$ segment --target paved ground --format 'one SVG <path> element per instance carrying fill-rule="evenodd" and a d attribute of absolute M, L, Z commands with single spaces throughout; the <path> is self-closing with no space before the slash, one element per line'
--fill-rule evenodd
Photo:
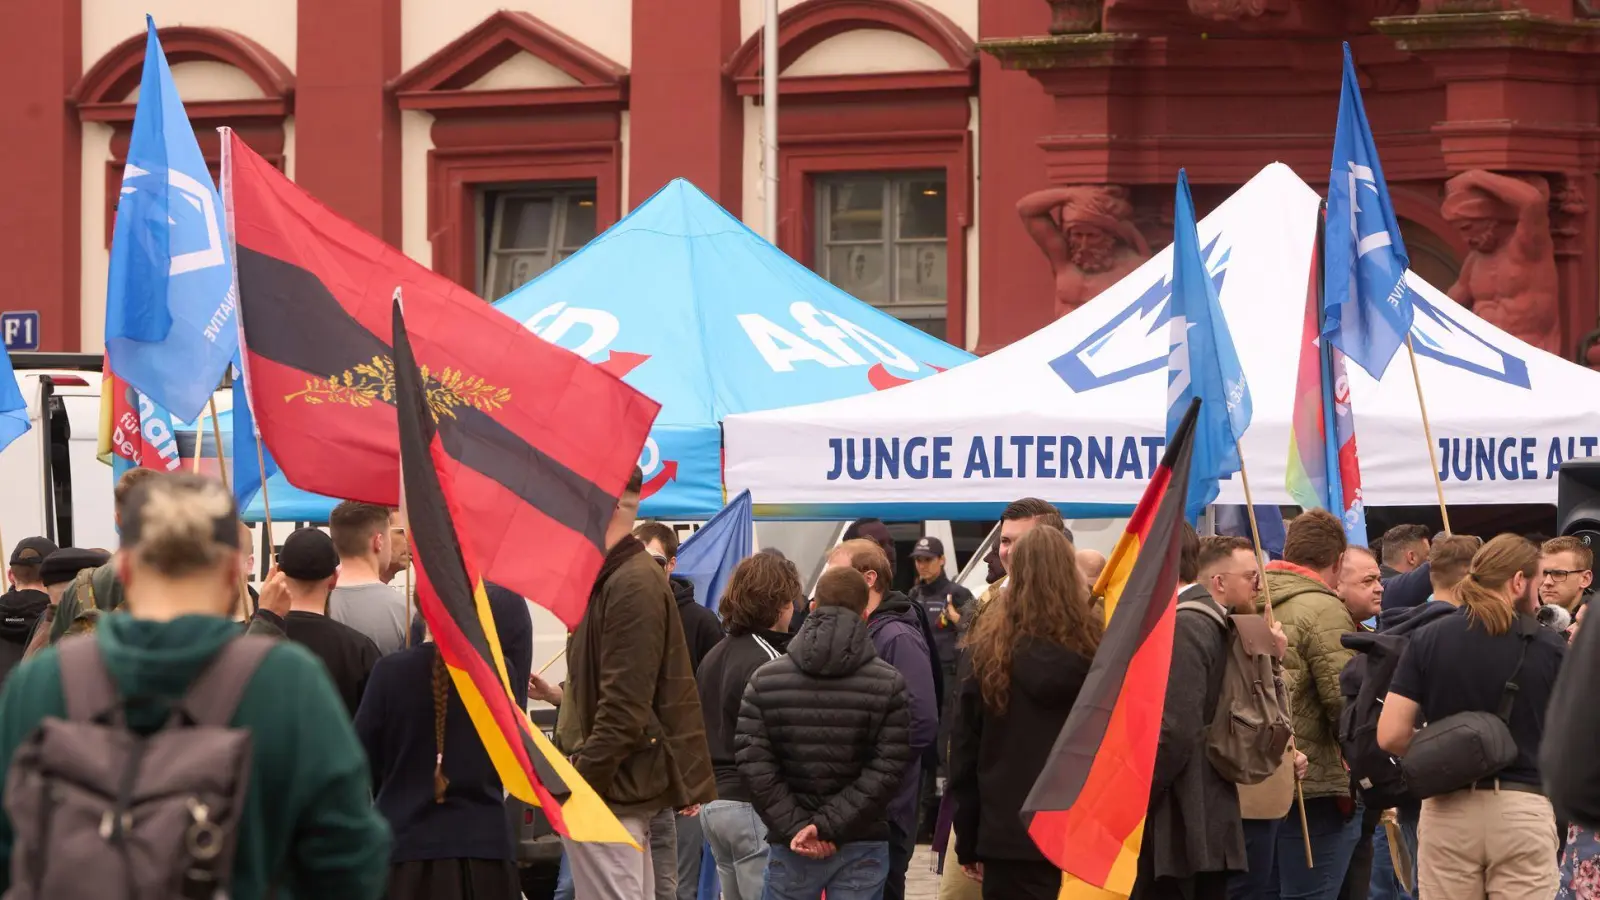
<path fill-rule="evenodd" d="M 906 900 L 937 900 L 940 877 L 935 871 L 936 857 L 928 845 L 918 845 L 917 852 L 908 867 Z"/>

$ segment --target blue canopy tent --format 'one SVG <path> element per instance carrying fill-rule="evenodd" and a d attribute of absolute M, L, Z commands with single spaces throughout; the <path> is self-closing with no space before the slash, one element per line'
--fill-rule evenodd
<path fill-rule="evenodd" d="M 646 477 L 641 514 L 656 518 L 707 519 L 724 507 L 721 424 L 726 415 L 812 403 L 880 390 L 965 363 L 972 356 L 870 306 L 829 283 L 763 239 L 686 180 L 677 178 L 569 259 L 494 304 L 543 337 L 609 369 L 663 405 L 640 461 Z"/>

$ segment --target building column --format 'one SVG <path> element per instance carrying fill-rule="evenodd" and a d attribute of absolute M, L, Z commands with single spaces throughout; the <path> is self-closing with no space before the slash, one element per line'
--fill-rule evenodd
<path fill-rule="evenodd" d="M 636 207 L 676 176 L 688 179 L 737 217 L 741 214 L 743 179 L 743 114 L 741 102 L 723 68 L 742 41 L 739 0 L 634 0 L 632 18 L 633 45 L 629 79 L 629 179 L 625 209 Z"/>
<path fill-rule="evenodd" d="M 37 310 L 40 314 L 40 349 L 77 351 L 80 347 L 81 133 L 76 111 L 66 101 L 83 72 L 80 0 L 18 3 L 8 9 L 0 45 L 0 120 L 8 123 L 8 139 L 0 141 L 0 169 L 12 175 L 5 203 L 0 203 L 0 247 L 8 286 L 0 310 Z"/>
<path fill-rule="evenodd" d="M 402 199 L 400 184 L 401 150 L 399 108 L 387 94 L 386 86 L 400 71 L 401 0 L 300 0 L 298 7 L 295 115 L 294 171 L 296 182 L 336 211 L 397 247 L 401 245 Z"/>

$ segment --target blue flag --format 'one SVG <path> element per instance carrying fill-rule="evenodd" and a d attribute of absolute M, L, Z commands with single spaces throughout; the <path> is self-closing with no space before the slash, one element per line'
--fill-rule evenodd
<path fill-rule="evenodd" d="M 1180 169 L 1176 191 L 1171 304 L 1167 438 L 1170 443 L 1191 402 L 1197 397 L 1202 403 L 1195 429 L 1193 456 L 1185 514 L 1191 523 L 1197 523 L 1206 506 L 1219 495 L 1219 481 L 1242 468 L 1237 444 L 1250 424 L 1252 413 L 1251 398 L 1220 303 L 1217 290 L 1202 253 L 1186 172 Z"/>
<path fill-rule="evenodd" d="M 1348 43 L 1344 44 L 1343 81 L 1335 135 L 1327 204 L 1324 289 L 1325 315 L 1321 333 L 1325 339 L 1374 378 L 1379 380 L 1411 329 L 1414 305 L 1404 279 L 1409 262 L 1365 113 Z"/>
<path fill-rule="evenodd" d="M 235 372 L 232 388 L 232 454 L 232 485 L 239 508 L 245 510 L 262 486 L 262 469 L 270 479 L 279 469 L 269 453 L 261 446 L 263 458 L 258 460 L 258 437 L 249 403 L 243 372 L 236 359 L 234 364 Z"/>
<path fill-rule="evenodd" d="M 31 428 L 24 398 L 15 377 L 8 351 L 0 346 L 0 451 Z"/>
<path fill-rule="evenodd" d="M 224 209 L 176 90 L 152 20 L 147 16 L 148 39 L 141 83 L 114 229 L 107 294 L 105 340 L 108 359 L 117 376 L 184 421 L 197 419 L 237 351 L 236 298 Z"/>
<path fill-rule="evenodd" d="M 751 497 L 748 491 L 743 491 L 681 545 L 679 549 L 674 574 L 692 581 L 695 585 L 697 602 L 714 611 L 735 567 L 753 552 L 753 517 Z"/>

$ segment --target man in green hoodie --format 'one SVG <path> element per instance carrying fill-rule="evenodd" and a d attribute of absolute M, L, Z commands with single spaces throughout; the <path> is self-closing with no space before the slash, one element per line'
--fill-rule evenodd
<path fill-rule="evenodd" d="M 1354 654 L 1339 642 L 1343 634 L 1356 631 L 1356 624 L 1336 591 L 1348 542 L 1340 521 L 1326 510 L 1310 510 L 1292 521 L 1287 530 L 1282 560 L 1268 564 L 1263 605 L 1268 597 L 1289 642 L 1282 665 L 1291 695 L 1295 746 L 1310 760 L 1302 783 L 1306 819 L 1316 866 L 1307 868 L 1299 809 L 1292 809 L 1278 832 L 1277 855 L 1282 897 L 1286 900 L 1335 900 L 1360 836 L 1361 814 L 1351 796 L 1348 775 L 1341 761 L 1337 735 L 1343 704 L 1338 675 Z"/>
<path fill-rule="evenodd" d="M 374 900 L 383 895 L 391 841 L 387 825 L 371 804 L 369 767 L 342 703 L 321 663 L 300 645 L 285 641 L 269 650 L 247 685 L 229 726 L 251 732 L 251 764 L 228 894 L 235 900 L 256 900 L 273 894 L 301 899 Z M 124 708 L 130 730 L 148 735 L 166 722 L 169 709 L 240 629 L 228 616 L 236 603 L 240 551 L 233 498 L 219 483 L 191 475 L 164 475 L 137 486 L 126 499 L 121 517 L 123 545 L 114 561 L 125 595 L 125 612 L 102 617 L 93 639 L 121 697 L 139 699 Z M 0 765 L 9 769 L 16 750 L 47 718 L 66 716 L 59 648 L 44 650 L 15 669 L 0 695 Z M 0 815 L 0 857 L 9 860 L 17 837 L 9 814 Z M 11 869 L 0 869 L 0 894 L 11 888 Z"/>

